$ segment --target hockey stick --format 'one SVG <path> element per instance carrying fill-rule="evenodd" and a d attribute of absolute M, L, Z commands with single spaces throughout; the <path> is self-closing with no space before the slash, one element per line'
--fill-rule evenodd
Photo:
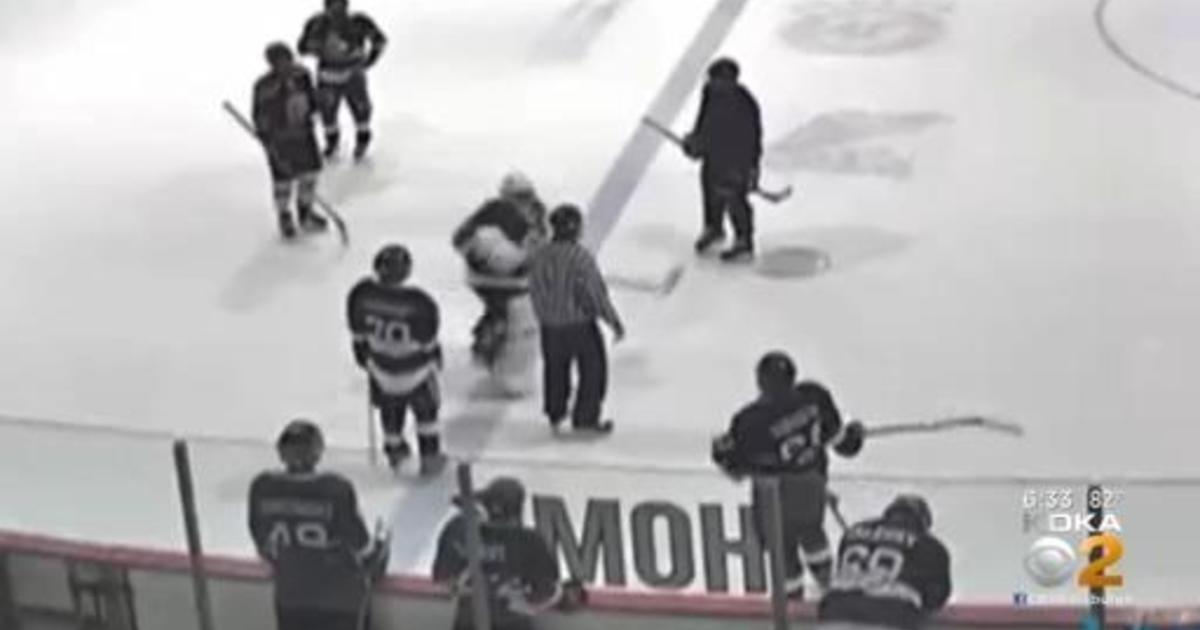
<path fill-rule="evenodd" d="M 911 433 L 927 433 L 966 428 L 978 428 L 1006 434 L 1016 437 L 1022 436 L 1024 432 L 1023 427 L 1016 423 L 978 416 L 963 416 L 923 422 L 890 424 L 870 426 L 865 429 L 865 435 L 869 437 L 879 437 L 891 435 Z"/>
<path fill-rule="evenodd" d="M 375 418 L 375 409 L 369 391 L 367 397 L 366 416 L 367 422 L 368 458 L 369 464 L 373 467 L 377 467 L 379 462 L 378 457 L 379 454 L 377 424 Z"/>
<path fill-rule="evenodd" d="M 649 117 L 643 117 L 641 122 L 645 125 L 658 133 L 663 137 L 680 148 L 684 147 L 684 142 L 683 138 L 669 128 L 655 120 Z M 788 185 L 781 189 L 772 191 L 764 189 L 760 187 L 755 187 L 751 192 L 760 196 L 769 202 L 777 204 L 791 197 L 794 191 L 792 186 Z"/>
<path fill-rule="evenodd" d="M 656 281 L 639 278 L 635 278 L 618 275 L 606 275 L 607 282 L 617 288 L 663 296 L 670 295 L 677 287 L 684 273 L 684 266 L 676 265 L 669 270 L 662 280 Z"/>
<path fill-rule="evenodd" d="M 377 517 L 371 543 L 374 554 L 370 560 L 378 565 L 363 566 L 364 594 L 358 610 L 356 626 L 357 630 L 370 630 L 373 595 L 378 583 L 386 577 L 387 564 L 390 558 L 391 539 L 394 528 L 381 517 Z"/>
<path fill-rule="evenodd" d="M 840 497 L 836 494 L 832 492 L 827 492 L 827 503 L 830 510 L 843 532 L 847 531 L 850 528 L 848 522 L 840 509 Z"/>
<path fill-rule="evenodd" d="M 339 234 L 340 239 L 343 246 L 349 246 L 349 234 L 344 220 L 338 212 L 320 195 L 314 193 L 314 202 L 333 223 Z M 257 139 L 258 135 L 252 123 L 228 100 L 222 102 L 222 107 L 235 121 L 246 132 Z M 285 163 L 270 145 L 264 144 L 265 148 L 274 160 L 279 163 Z"/>

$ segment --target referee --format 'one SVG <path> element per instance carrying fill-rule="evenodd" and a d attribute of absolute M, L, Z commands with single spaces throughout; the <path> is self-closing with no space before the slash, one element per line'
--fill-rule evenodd
<path fill-rule="evenodd" d="M 573 364 L 578 366 L 579 380 L 571 415 L 574 430 L 608 433 L 613 429 L 612 421 L 600 418 L 607 387 L 607 357 L 603 338 L 596 319 L 603 320 L 611 329 L 616 343 L 624 337 L 624 327 L 609 297 L 607 287 L 591 254 L 578 242 L 582 231 L 583 216 L 578 207 L 568 204 L 557 207 L 549 216 L 553 240 L 538 251 L 531 263 L 530 290 L 535 312 L 540 326 L 543 363 L 543 409 L 553 429 L 558 428 L 567 416 Z"/>

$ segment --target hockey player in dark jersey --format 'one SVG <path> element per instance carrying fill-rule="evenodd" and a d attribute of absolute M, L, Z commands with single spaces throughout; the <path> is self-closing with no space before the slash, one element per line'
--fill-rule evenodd
<path fill-rule="evenodd" d="M 321 114 L 326 140 L 324 155 L 328 158 L 336 154 L 340 141 L 338 118 L 341 101 L 346 101 L 356 125 L 355 159 L 362 159 L 372 139 L 371 122 L 372 105 L 365 73 L 380 59 L 388 40 L 372 18 L 361 12 L 349 12 L 349 0 L 325 0 L 325 10 L 311 17 L 305 24 L 298 47 L 301 54 L 314 55 L 318 61 L 318 89 L 321 99 Z"/>
<path fill-rule="evenodd" d="M 412 269 L 411 255 L 404 246 L 392 244 L 381 248 L 374 260 L 374 276 L 361 279 L 347 297 L 347 318 L 353 341 L 353 352 L 356 363 L 368 373 L 372 405 L 379 411 L 384 434 L 384 452 L 394 470 L 412 453 L 404 434 L 407 414 L 410 408 L 416 418 L 421 475 L 439 474 L 447 461 L 441 452 L 438 419 L 440 408 L 439 374 L 442 363 L 442 353 L 438 339 L 440 316 L 436 302 L 422 289 L 406 284 Z"/>
<path fill-rule="evenodd" d="M 557 562 L 544 538 L 535 530 L 521 524 L 526 490 L 518 480 L 508 477 L 497 477 L 471 500 L 455 499 L 460 510 L 479 510 L 482 546 L 482 571 L 486 580 L 492 628 L 496 630 L 530 630 L 534 615 L 557 604 L 562 593 Z M 455 630 L 470 630 L 474 629 L 472 589 L 469 578 L 465 516 L 460 512 L 447 523 L 440 534 L 432 573 L 434 581 L 449 585 L 456 599 Z"/>
<path fill-rule="evenodd" d="M 748 89 L 739 82 L 740 67 L 733 59 L 722 58 L 714 61 L 708 68 L 708 79 L 704 88 L 698 113 L 693 129 L 685 138 L 684 151 L 691 158 L 701 160 L 701 189 L 703 200 L 704 227 L 695 245 L 696 253 L 704 253 L 724 239 L 725 214 L 729 215 L 735 234 L 734 245 L 719 256 L 724 261 L 744 260 L 754 256 L 754 233 L 753 210 L 747 195 L 758 186 L 759 163 L 762 153 L 762 125 L 759 105 Z"/>
<path fill-rule="evenodd" d="M 546 210 L 529 179 L 518 171 L 505 176 L 501 183 L 498 197 L 489 200 L 465 220 L 454 233 L 452 244 L 466 261 L 469 284 L 483 302 L 484 310 L 473 329 L 472 353 L 478 363 L 489 369 L 498 394 L 509 396 L 521 395 L 531 390 L 537 353 L 537 324 L 529 297 L 528 266 L 530 255 L 547 239 Z"/>
<path fill-rule="evenodd" d="M 253 91 L 252 117 L 257 135 L 266 150 L 273 184 L 273 194 L 281 232 L 285 238 L 293 238 L 297 232 L 290 208 L 291 199 L 295 188 L 298 217 L 301 227 L 309 231 L 325 230 L 328 222 L 312 210 L 321 160 L 314 132 L 312 119 L 316 112 L 317 96 L 310 73 L 295 61 L 292 53 L 285 43 L 273 43 L 267 47 L 265 55 L 271 70 L 256 81 Z"/>
<path fill-rule="evenodd" d="M 248 502 L 249 528 L 260 556 L 272 569 L 277 620 L 279 630 L 359 630 L 367 613 L 368 591 L 372 574 L 379 574 L 386 564 L 387 547 L 372 540 L 360 515 L 354 487 L 339 474 L 315 470 L 323 451 L 323 439 L 318 426 L 306 420 L 297 420 L 288 424 L 277 440 L 277 450 L 286 470 L 262 472 L 252 482 Z"/>
<path fill-rule="evenodd" d="M 749 475 L 754 477 L 753 504 L 760 532 L 765 540 L 764 516 L 768 498 L 764 485 L 758 482 L 764 477 L 778 477 L 782 507 L 786 588 L 791 597 L 802 598 L 805 563 L 822 589 L 829 584 L 833 558 L 824 529 L 828 460 L 827 447 L 848 458 L 856 455 L 863 447 L 864 429 L 858 420 L 844 424 L 831 395 L 822 384 L 807 380 L 797 383 L 797 367 L 789 356 L 781 352 L 771 352 L 761 358 L 756 371 L 760 397 L 734 415 L 729 431 L 713 440 L 712 459 L 725 471 L 736 478 Z"/>
<path fill-rule="evenodd" d="M 886 509 L 881 517 L 856 524 L 846 531 L 839 546 L 837 566 L 832 586 L 820 602 L 818 616 L 821 630 L 916 630 L 928 616 L 945 606 L 951 592 L 950 562 L 948 550 L 930 531 L 933 515 L 924 499 L 914 495 L 899 495 Z"/>

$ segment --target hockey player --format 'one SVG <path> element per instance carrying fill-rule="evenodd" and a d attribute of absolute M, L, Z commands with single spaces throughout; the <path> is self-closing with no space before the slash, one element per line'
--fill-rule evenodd
<path fill-rule="evenodd" d="M 899 495 L 886 509 L 881 517 L 856 524 L 846 532 L 839 546 L 837 571 L 831 589 L 820 602 L 818 616 L 821 630 L 917 630 L 926 617 L 944 606 L 951 592 L 949 553 L 943 544 L 931 533 L 932 514 L 924 499 L 914 495 Z"/>
<path fill-rule="evenodd" d="M 291 50 L 284 43 L 273 43 L 267 47 L 265 55 L 271 70 L 256 81 L 253 91 L 252 115 L 256 132 L 266 151 L 273 184 L 273 194 L 281 232 L 286 239 L 296 237 L 297 229 L 289 207 L 294 187 L 296 190 L 298 219 L 302 228 L 309 231 L 321 231 L 327 227 L 327 221 L 312 210 L 321 160 L 312 121 L 318 99 L 309 72 L 295 61 Z"/>
<path fill-rule="evenodd" d="M 348 0 L 325 0 L 325 10 L 313 16 L 306 22 L 298 47 L 299 53 L 316 56 L 318 63 L 318 88 L 321 99 L 321 117 L 325 131 L 324 157 L 332 158 L 338 150 L 340 141 L 338 115 L 342 100 L 346 101 L 356 125 L 355 159 L 361 159 L 365 154 L 372 139 L 371 122 L 372 106 L 367 83 L 366 73 L 381 57 L 387 42 L 385 35 L 370 17 L 360 12 L 350 13 Z"/>
<path fill-rule="evenodd" d="M 272 568 L 277 621 L 279 630 L 358 630 L 367 613 L 369 586 L 373 577 L 382 573 L 387 557 L 387 546 L 372 540 L 359 512 L 355 490 L 346 479 L 336 473 L 316 471 L 324 446 L 321 430 L 309 420 L 295 420 L 287 425 L 277 440 L 277 452 L 285 467 L 284 471 L 265 471 L 256 477 L 251 486 L 248 503 L 249 528 L 260 557 Z"/>
<path fill-rule="evenodd" d="M 521 524 L 526 490 L 517 479 L 499 476 L 471 500 L 458 497 L 456 503 L 460 510 L 479 510 L 482 545 L 482 570 L 486 580 L 492 628 L 496 630 L 531 630 L 534 615 L 557 604 L 562 593 L 557 562 L 544 538 L 535 530 Z M 439 537 L 433 569 L 433 580 L 450 586 L 456 598 L 455 630 L 470 630 L 474 628 L 472 590 L 469 577 L 466 536 L 466 519 L 460 512 L 445 525 Z"/>
<path fill-rule="evenodd" d="M 752 258 L 754 251 L 753 210 L 747 196 L 758 186 L 759 168 L 762 152 L 762 131 L 760 109 L 753 95 L 739 81 L 739 65 L 730 58 L 719 58 L 710 65 L 697 118 L 691 132 L 686 135 L 684 145 L 685 155 L 702 161 L 701 178 L 704 218 L 704 227 L 695 245 L 696 253 L 704 253 L 724 239 L 724 215 L 728 212 L 735 234 L 734 245 L 719 256 L 723 261 L 734 261 Z"/>
<path fill-rule="evenodd" d="M 372 405 L 379 411 L 384 433 L 384 451 L 392 468 L 396 469 L 412 452 L 404 436 L 407 412 L 410 408 L 416 418 L 421 475 L 439 474 L 447 461 L 441 452 L 438 418 L 440 408 L 439 373 L 442 363 L 442 353 L 438 339 L 440 316 L 437 304 L 424 290 L 406 284 L 413 268 L 410 252 L 402 245 L 391 244 L 382 248 L 373 259 L 374 276 L 362 279 L 351 290 L 347 299 L 347 317 L 353 341 L 354 361 L 368 373 Z"/>
<path fill-rule="evenodd" d="M 713 440 L 712 458 L 723 470 L 736 478 L 746 475 L 754 475 L 753 504 L 760 532 L 765 540 L 766 488 L 758 480 L 764 476 L 778 477 L 783 521 L 785 582 L 790 597 L 803 598 L 804 564 L 808 565 L 817 583 L 823 588 L 829 585 L 833 558 L 824 529 L 828 461 L 827 448 L 832 448 L 840 455 L 851 458 L 862 449 L 865 429 L 858 420 L 844 424 L 831 395 L 822 384 L 807 380 L 797 383 L 797 368 L 792 359 L 784 352 L 770 352 L 762 357 L 757 366 L 756 375 L 761 396 L 734 415 L 729 431 Z"/>
<path fill-rule="evenodd" d="M 458 227 L 452 239 L 453 246 L 466 260 L 469 285 L 483 302 L 484 310 L 473 329 L 472 353 L 476 361 L 490 370 L 502 395 L 520 395 L 528 389 L 537 351 L 537 326 L 529 296 L 529 255 L 546 240 L 545 207 L 538 197 L 530 180 L 521 173 L 514 172 L 505 176 L 501 183 L 498 197 L 487 201 Z"/>

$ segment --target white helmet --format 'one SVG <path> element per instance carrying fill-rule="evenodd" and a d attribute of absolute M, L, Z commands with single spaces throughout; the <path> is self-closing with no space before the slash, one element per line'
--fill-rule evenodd
<path fill-rule="evenodd" d="M 519 171 L 511 171 L 503 177 L 499 187 L 499 195 L 503 198 L 510 199 L 516 197 L 531 197 L 536 195 L 532 181 L 523 173 Z"/>

